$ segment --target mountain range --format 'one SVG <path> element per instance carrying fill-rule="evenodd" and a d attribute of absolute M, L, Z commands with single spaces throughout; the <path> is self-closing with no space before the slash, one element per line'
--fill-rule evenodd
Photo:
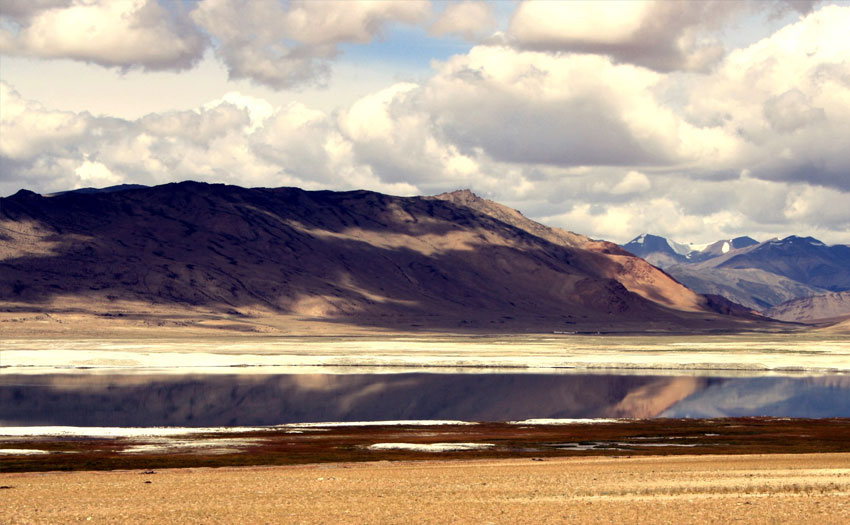
<path fill-rule="evenodd" d="M 59 320 L 77 318 L 160 325 L 225 326 L 254 331 L 287 330 L 304 320 L 396 330 L 469 330 L 491 332 L 738 330 L 766 326 L 766 321 L 719 298 L 698 295 L 655 267 L 616 245 L 540 224 L 513 210 L 464 190 L 431 197 L 397 197 L 366 191 L 306 191 L 295 188 L 253 188 L 187 182 L 151 187 L 120 187 L 102 191 L 78 191 L 44 196 L 25 190 L 0 200 L 0 319 L 11 324 L 26 319 Z"/>
<path fill-rule="evenodd" d="M 799 304 L 793 319 L 775 309 L 784 303 L 804 298 L 821 297 L 817 301 L 819 311 L 839 314 L 843 304 L 833 292 L 850 291 L 850 246 L 841 244 L 830 246 L 814 238 L 794 236 L 758 242 L 748 236 L 725 240 L 706 245 L 683 245 L 659 236 L 644 234 L 625 244 L 624 248 L 663 269 L 680 282 L 700 293 L 721 295 L 732 301 L 783 320 L 816 319 L 816 313 L 803 314 Z"/>
<path fill-rule="evenodd" d="M 759 244 L 756 240 L 745 236 L 727 240 L 723 240 L 708 244 L 683 244 L 663 237 L 644 233 L 623 246 L 627 250 L 641 257 L 660 268 L 664 268 L 683 263 L 694 263 L 704 261 L 728 253 L 729 251 Z"/>

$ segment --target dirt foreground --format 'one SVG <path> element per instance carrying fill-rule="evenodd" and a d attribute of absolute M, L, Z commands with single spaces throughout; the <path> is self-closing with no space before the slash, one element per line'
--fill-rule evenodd
<path fill-rule="evenodd" d="M 134 471 L 0 474 L 0 522 L 5 523 L 548 523 L 850 523 L 850 454 L 571 458 L 352 463 L 281 467 L 210 468 Z"/>

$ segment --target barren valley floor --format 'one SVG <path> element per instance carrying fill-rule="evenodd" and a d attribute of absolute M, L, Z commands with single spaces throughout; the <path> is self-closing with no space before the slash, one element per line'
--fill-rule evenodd
<path fill-rule="evenodd" d="M 850 454 L 793 455 L 565 458 L 541 460 L 519 459 L 336 464 L 283 467 L 210 468 L 138 471 L 0 474 L 0 521 L 7 523 L 386 523 L 800 523 L 837 524 L 850 522 Z"/>

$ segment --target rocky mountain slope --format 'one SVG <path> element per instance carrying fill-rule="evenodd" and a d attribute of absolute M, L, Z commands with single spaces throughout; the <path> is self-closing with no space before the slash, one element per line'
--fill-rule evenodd
<path fill-rule="evenodd" d="M 796 322 L 815 322 L 823 320 L 841 318 L 850 316 L 850 291 L 846 292 L 835 292 L 792 300 L 776 306 L 766 311 L 764 314 L 774 319 Z"/>
<path fill-rule="evenodd" d="M 810 286 L 767 271 L 755 268 L 737 269 L 715 268 L 696 265 L 676 265 L 665 270 L 685 285 L 702 293 L 721 295 L 732 301 L 758 311 L 763 311 L 775 305 L 791 300 L 826 293 L 825 289 Z"/>
<path fill-rule="evenodd" d="M 683 284 L 700 293 L 721 295 L 732 301 L 759 311 L 763 311 L 790 300 L 824 294 L 830 291 L 850 290 L 850 246 L 842 245 L 828 246 L 814 238 L 793 236 L 759 243 L 748 237 L 725 240 L 702 246 L 683 245 L 661 237 L 643 234 L 623 247 L 657 264 Z"/>
<path fill-rule="evenodd" d="M 294 188 L 256 189 L 188 182 L 145 188 L 135 188 L 106 192 L 73 192 L 47 197 L 24 191 L 0 200 L 0 307 L 8 312 L 75 312 L 91 316 L 137 319 L 150 312 L 219 314 L 235 321 L 257 318 L 307 319 L 397 329 L 421 328 L 551 332 L 580 330 L 709 329 L 739 328 L 753 321 L 716 314 L 711 303 L 640 259 L 613 245 L 535 223 L 517 212 L 464 191 L 433 197 L 394 197 L 366 191 L 310 192 Z"/>

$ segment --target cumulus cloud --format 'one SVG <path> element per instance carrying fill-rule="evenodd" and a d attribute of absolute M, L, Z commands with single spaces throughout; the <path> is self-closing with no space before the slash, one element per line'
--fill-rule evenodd
<path fill-rule="evenodd" d="M 4 0 L 2 3 L 2 15 L 17 20 L 23 20 L 28 18 L 41 11 L 48 9 L 69 6 L 74 0 Z"/>
<path fill-rule="evenodd" d="M 710 181 L 688 180 L 685 185 L 679 175 L 655 175 L 653 189 L 637 198 L 615 201 L 580 189 L 580 185 L 570 184 L 566 186 L 578 189 L 573 193 L 563 190 L 561 181 L 548 181 L 549 191 L 558 192 L 557 203 L 513 203 L 526 213 L 540 218 L 543 222 L 604 239 L 625 242 L 644 232 L 650 232 L 683 242 L 707 242 L 735 236 L 748 235 L 760 240 L 794 233 L 812 235 L 828 243 L 848 243 L 847 232 L 850 226 L 850 193 L 806 184 L 764 181 L 745 176 L 735 180 L 718 183 Z"/>
<path fill-rule="evenodd" d="M 88 186 L 106 186 L 123 182 L 155 184 L 188 179 L 253 186 L 298 186 L 310 189 L 329 188 L 342 189 L 369 188 L 390 193 L 410 194 L 419 192 L 415 186 L 401 181 L 387 182 L 376 176 L 370 166 L 361 164 L 354 158 L 352 143 L 339 132 L 334 118 L 295 102 L 276 108 L 264 100 L 236 93 L 230 93 L 195 110 L 154 113 L 135 120 L 96 117 L 91 114 L 57 111 L 26 99 L 4 83 L 0 83 L 0 125 L 0 193 L 9 194 L 23 187 L 41 192 L 49 192 Z"/>
<path fill-rule="evenodd" d="M 324 83 L 329 75 L 331 62 L 340 52 L 339 46 L 344 43 L 366 44 L 379 36 L 386 25 L 395 22 L 414 24 L 426 20 L 432 6 L 427 0 L 327 1 L 318 2 L 297 0 L 282 2 L 278 0 L 203 0 L 190 8 L 179 2 L 160 3 L 156 0 L 46 0 L 30 1 L 10 0 L 4 3 L 0 28 L 0 51 L 6 54 L 47 58 L 65 58 L 125 69 L 140 68 L 147 70 L 182 70 L 194 67 L 210 46 L 234 79 L 246 79 L 277 89 Z"/>
<path fill-rule="evenodd" d="M 491 7 L 488 3 L 481 1 L 463 1 L 447 5 L 439 17 L 430 27 L 430 33 L 437 36 L 448 35 L 458 35 L 470 41 L 477 41 L 490 34 L 496 27 L 496 20 Z"/>
<path fill-rule="evenodd" d="M 636 171 L 629 171 L 618 183 L 611 188 L 611 193 L 616 194 L 631 194 L 643 192 L 651 188 L 652 184 L 649 178 L 643 173 Z"/>
<path fill-rule="evenodd" d="M 16 35 L 8 31 L 0 39 L 0 51 L 10 54 L 48 58 L 65 58 L 124 68 L 137 67 L 153 70 L 190 68 L 200 59 L 208 41 L 195 26 L 190 23 L 180 8 L 166 9 L 155 0 L 99 0 L 89 1 L 75 0 L 71 2 L 43 1 L 26 6 L 14 1 L 8 15 L 17 21 Z"/>
<path fill-rule="evenodd" d="M 236 79 L 246 79 L 278 89 L 325 82 L 330 72 L 330 60 L 339 55 L 339 45 L 343 43 L 368 43 L 379 34 L 386 24 L 393 21 L 413 23 L 423 19 L 429 13 L 430 3 L 421 0 L 361 2 L 336 1 L 332 0 L 320 2 L 292 1 L 285 5 L 276 0 L 259 0 L 246 3 L 233 0 L 207 0 L 191 13 L 192 19 L 216 40 L 215 53 L 227 67 L 230 77 Z"/>
<path fill-rule="evenodd" d="M 689 215 L 683 212 L 674 201 L 663 197 L 613 205 L 600 206 L 587 203 L 575 203 L 564 213 L 542 218 L 545 223 L 564 226 L 573 231 L 589 233 L 598 238 L 618 240 L 629 239 L 635 236 L 635 232 L 660 232 L 667 233 L 672 231 L 677 233 L 692 232 L 704 233 L 704 217 Z"/>
<path fill-rule="evenodd" d="M 105 187 L 120 184 L 123 179 L 120 174 L 113 173 L 107 166 L 99 162 L 93 162 L 85 160 L 74 170 L 74 174 L 79 178 L 81 185 L 89 187 Z"/>
<path fill-rule="evenodd" d="M 531 52 L 519 52 L 509 48 L 480 46 L 473 49 L 466 55 L 454 57 L 442 65 L 424 89 L 424 103 L 443 134 L 465 152 L 480 148 L 493 158 L 503 162 L 552 164 L 566 166 L 602 164 L 631 165 L 666 163 L 678 154 L 670 142 L 670 113 L 657 104 L 650 90 L 658 80 L 656 73 L 626 65 L 614 65 L 607 58 L 593 55 L 553 55 Z M 651 124 L 645 117 L 654 117 Z"/>
<path fill-rule="evenodd" d="M 811 99 L 797 89 L 792 89 L 780 95 L 770 97 L 763 103 L 764 115 L 772 128 L 781 133 L 790 133 L 796 130 L 816 123 L 825 119 L 825 112 L 823 108 L 812 106 Z"/>
<path fill-rule="evenodd" d="M 773 3 L 773 16 L 776 17 L 780 16 L 785 12 L 791 10 L 803 15 L 807 14 L 814 10 L 814 7 L 822 0 L 775 0 Z"/>
<path fill-rule="evenodd" d="M 663 72 L 676 70 L 705 71 L 724 56 L 724 48 L 712 33 L 720 22 L 741 8 L 741 3 L 724 1 L 676 2 L 645 0 L 556 2 L 536 0 L 528 0 L 519 5 L 511 20 L 508 35 L 512 42 L 520 48 L 543 51 L 592 53 L 608 55 L 620 62 L 632 63 Z"/>
<path fill-rule="evenodd" d="M 0 155 L 9 159 L 20 161 L 31 159 L 40 156 L 60 156 L 73 153 L 75 142 L 88 131 L 88 119 L 86 115 L 47 109 L 39 103 L 26 100 L 10 86 L 0 81 L 0 125 L 2 129 L 0 136 Z"/>
<path fill-rule="evenodd" d="M 711 123 L 715 130 L 721 130 L 738 144 L 739 152 L 717 164 L 739 170 L 747 169 L 754 177 L 773 180 L 798 181 L 850 190 L 850 158 L 846 154 L 850 123 L 850 43 L 846 36 L 846 28 L 850 26 L 850 6 L 826 6 L 749 47 L 734 51 L 719 65 L 717 71 L 691 87 L 685 118 L 692 122 Z"/>
<path fill-rule="evenodd" d="M 451 165 L 480 165 L 484 160 L 519 165 L 570 167 L 587 166 L 668 166 L 731 155 L 736 147 L 723 128 L 693 126 L 655 96 L 662 75 L 643 68 L 611 62 L 609 58 L 593 55 L 560 55 L 516 50 L 499 46 L 477 46 L 465 55 L 457 55 L 438 65 L 432 78 L 422 84 L 408 84 L 400 92 L 395 87 L 358 103 L 345 113 L 362 123 L 355 129 L 346 117 L 342 125 L 361 146 L 359 152 L 387 166 L 382 171 L 419 178 L 417 172 L 433 173 L 449 164 L 445 159 L 452 158 Z"/>
<path fill-rule="evenodd" d="M 429 113 L 421 107 L 421 86 L 410 83 L 399 83 L 357 101 L 339 116 L 339 125 L 342 132 L 352 143 L 353 152 L 359 162 L 369 165 L 384 180 L 396 183 L 410 181 L 424 189 L 435 183 L 440 187 L 448 177 L 460 184 L 474 176 L 477 181 L 481 170 L 473 157 L 460 153 L 456 146 L 443 140 Z"/>
<path fill-rule="evenodd" d="M 507 34 L 507 42 L 521 49 L 554 52 L 570 52 L 608 55 L 615 61 L 640 65 L 660 72 L 683 71 L 707 72 L 725 56 L 726 50 L 721 40 L 723 24 L 742 14 L 764 11 L 772 18 L 778 18 L 790 11 L 808 15 L 817 2 L 813 0 L 787 0 L 736 2 L 721 0 L 705 0 L 697 2 L 674 2 L 662 0 L 611 0 L 603 2 L 591 0 L 556 1 L 546 0 L 525 0 L 518 7 L 512 16 Z"/>
<path fill-rule="evenodd" d="M 793 222 L 810 224 L 819 229 L 842 230 L 845 234 L 844 242 L 848 242 L 845 232 L 850 232 L 850 192 L 843 192 L 830 188 L 799 185 L 787 193 L 786 204 L 783 210 L 786 219 Z"/>

